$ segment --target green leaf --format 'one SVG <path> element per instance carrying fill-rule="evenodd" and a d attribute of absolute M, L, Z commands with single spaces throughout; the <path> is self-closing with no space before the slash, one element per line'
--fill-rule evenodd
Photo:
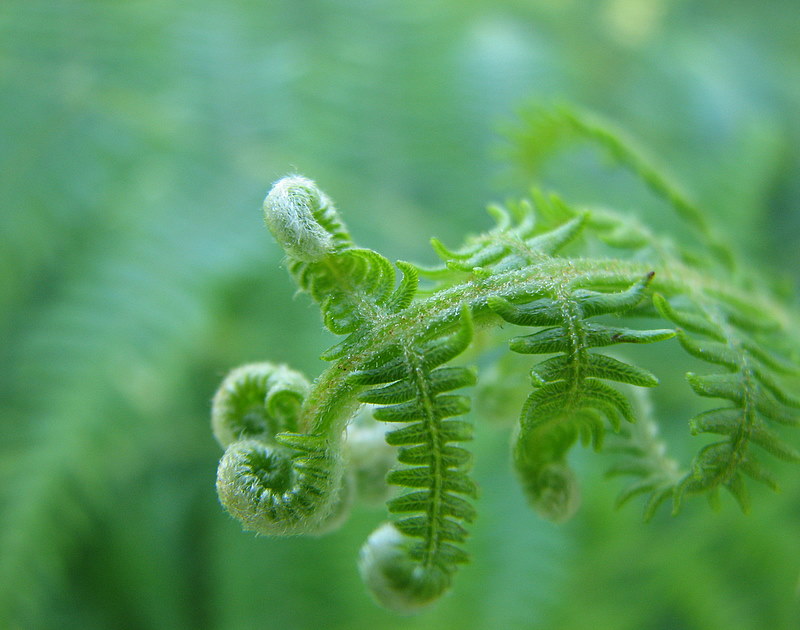
<path fill-rule="evenodd" d="M 578 303 L 584 318 L 617 313 L 622 313 L 631 309 L 640 304 L 645 297 L 645 290 L 656 273 L 651 271 L 644 278 L 625 291 L 616 293 L 607 293 L 578 289 L 572 294 L 572 298 Z"/>
<path fill-rule="evenodd" d="M 527 244 L 532 250 L 537 251 L 543 254 L 552 255 L 556 253 L 578 237 L 582 231 L 586 223 L 586 215 L 583 214 L 548 232 L 533 237 L 527 240 Z"/>
<path fill-rule="evenodd" d="M 652 387 L 658 385 L 658 379 L 647 370 L 623 362 L 606 355 L 588 353 L 580 361 L 580 370 L 585 377 L 601 378 L 646 387 Z M 547 360 L 535 366 L 533 370 L 541 381 L 551 381 L 565 379 L 569 376 L 569 371 L 573 368 L 570 357 L 566 355 L 561 355 Z"/>
<path fill-rule="evenodd" d="M 600 347 L 623 343 L 647 344 L 665 340 L 675 336 L 675 331 L 667 329 L 653 330 L 638 330 L 587 323 L 584 327 L 585 347 Z M 566 352 L 569 348 L 569 340 L 563 328 L 557 327 L 543 330 L 533 334 L 513 338 L 510 342 L 510 347 L 513 351 L 524 354 L 535 354 L 559 352 Z"/>
<path fill-rule="evenodd" d="M 707 336 L 722 342 L 726 341 L 724 333 L 720 330 L 718 326 L 700 315 L 692 313 L 676 310 L 665 297 L 658 293 L 653 295 L 653 302 L 661 316 L 671 321 L 691 332 Z"/>

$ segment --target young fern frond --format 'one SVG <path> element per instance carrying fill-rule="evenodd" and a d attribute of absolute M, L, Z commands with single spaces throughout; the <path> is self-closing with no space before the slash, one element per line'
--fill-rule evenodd
<path fill-rule="evenodd" d="M 559 353 L 533 367 L 531 375 L 535 389 L 524 404 L 513 451 L 515 468 L 531 505 L 543 516 L 559 523 L 571 517 L 579 505 L 579 492 L 576 479 L 566 463 L 567 452 L 579 437 L 584 444 L 592 444 L 596 450 L 601 449 L 608 419 L 615 431 L 619 431 L 622 421 L 634 422 L 633 410 L 625 396 L 603 381 L 607 380 L 647 387 L 658 385 L 658 379 L 648 371 L 603 354 L 590 352 L 590 348 L 602 347 L 622 343 L 650 343 L 673 337 L 672 330 L 634 330 L 586 322 L 590 317 L 622 313 L 635 307 L 645 298 L 645 291 L 653 276 L 652 271 L 626 291 L 611 293 L 574 289 L 570 284 L 556 286 L 546 292 L 546 296 L 519 306 L 497 297 L 488 298 L 488 305 L 506 321 L 518 325 L 544 327 L 536 333 L 512 339 L 509 345 L 513 351 L 525 354 Z"/>
<path fill-rule="evenodd" d="M 324 440 L 318 436 L 297 434 L 298 415 L 310 384 L 301 374 L 284 366 L 263 363 L 241 366 L 228 375 L 215 396 L 212 408 L 212 425 L 216 439 L 226 451 L 220 462 L 217 475 L 217 491 L 221 502 L 231 514 L 240 520 L 246 529 L 265 534 L 322 533 L 338 524 L 337 519 L 346 514 L 350 496 L 347 477 L 342 481 L 341 465 Z"/>
<path fill-rule="evenodd" d="M 678 338 L 686 353 L 724 370 L 720 373 L 705 374 L 687 373 L 686 378 L 698 396 L 723 399 L 723 405 L 697 415 L 689 421 L 691 434 L 709 434 L 723 436 L 719 440 L 705 446 L 692 461 L 691 471 L 677 487 L 676 510 L 683 494 L 705 492 L 714 500 L 718 488 L 723 487 L 732 493 L 745 511 L 749 510 L 749 498 L 742 474 L 777 489 L 777 483 L 762 465 L 752 447 L 757 446 L 778 459 L 800 463 L 800 454 L 770 428 L 770 423 L 799 425 L 800 400 L 784 381 L 785 377 L 798 377 L 798 371 L 786 358 L 771 349 L 777 340 L 769 340 L 770 332 L 779 330 L 778 322 L 770 321 L 770 314 L 765 310 L 756 314 L 720 297 L 717 304 L 710 304 L 701 296 L 693 296 L 694 308 L 674 308 L 664 296 L 656 295 L 655 304 L 662 316 L 678 325 Z M 758 343 L 752 335 L 759 335 Z"/>
<path fill-rule="evenodd" d="M 644 508 L 644 520 L 649 521 L 664 502 L 672 499 L 676 487 L 684 475 L 676 461 L 667 455 L 667 446 L 659 437 L 659 426 L 653 414 L 653 409 L 648 390 L 634 390 L 634 403 L 637 422 L 627 426 L 604 447 L 605 452 L 616 456 L 617 460 L 606 472 L 606 477 L 633 476 L 636 480 L 628 485 L 617 497 L 616 506 L 620 507 L 635 497 L 641 495 L 647 496 Z"/>
<path fill-rule="evenodd" d="M 560 523 L 574 515 L 581 500 L 577 479 L 566 460 L 576 442 L 601 450 L 609 427 L 616 433 L 608 450 L 617 458 L 608 474 L 634 477 L 617 502 L 646 494 L 645 518 L 670 498 L 676 513 L 687 495 L 714 495 L 726 487 L 746 509 L 745 476 L 777 486 L 756 458 L 755 446 L 782 460 L 797 462 L 800 456 L 773 425 L 800 425 L 798 328 L 795 313 L 731 275 L 723 251 L 704 219 L 617 140 L 609 146 L 674 205 L 718 259 L 695 254 L 651 233 L 646 226 L 610 211 L 575 210 L 558 198 L 534 193 L 533 200 L 489 208 L 496 227 L 452 250 L 434 238 L 432 244 L 443 265 L 429 270 L 402 261 L 393 265 L 377 252 L 356 247 L 330 201 L 311 180 L 294 175 L 277 182 L 264 202 L 266 223 L 287 254 L 287 267 L 300 288 L 319 304 L 326 328 L 344 338 L 321 355 L 332 364 L 312 383 L 286 366 L 254 364 L 232 371 L 213 400 L 213 434 L 226 450 L 219 467 L 217 487 L 221 503 L 250 530 L 275 535 L 324 533 L 341 523 L 359 492 L 368 500 L 390 495 L 374 481 L 385 473 L 385 483 L 400 490 L 388 497 L 388 510 L 395 520 L 378 527 L 361 549 L 359 572 L 380 604 L 406 614 L 432 603 L 450 588 L 458 566 L 466 562 L 467 527 L 476 517 L 477 486 L 470 476 L 472 424 L 463 418 L 472 405 L 464 392 L 478 380 L 475 369 L 448 364 L 469 350 L 486 349 L 495 330 L 520 325 L 534 330 L 509 340 L 514 354 L 547 355 L 530 369 L 532 390 L 522 407 L 512 449 L 514 467 L 529 503 L 544 517 Z M 661 356 L 660 343 L 676 336 L 683 351 L 714 366 L 715 373 L 686 375 L 693 393 L 726 401 L 689 421 L 692 433 L 718 434 L 722 439 L 703 447 L 685 472 L 669 457 L 657 435 L 657 422 L 639 393 L 631 404 L 628 391 L 657 386 L 658 376 L 622 358 L 626 344 L 653 344 L 652 355 Z M 675 325 L 641 326 L 642 317 Z M 419 275 L 429 278 L 425 291 L 418 290 Z M 608 145 L 613 135 L 590 132 Z M 347 430 L 360 408 L 359 422 Z"/>
<path fill-rule="evenodd" d="M 584 226 L 586 216 L 569 213 L 568 219 L 553 229 L 548 229 L 538 225 L 532 204 L 525 200 L 506 209 L 500 206 L 489 206 L 489 212 L 497 222 L 495 228 L 483 234 L 469 238 L 465 246 L 455 251 L 449 250 L 435 238 L 430 241 L 435 251 L 445 264 L 445 269 L 426 270 L 427 274 L 442 281 L 449 277 L 451 281 L 463 280 L 463 272 L 481 275 L 524 268 L 546 261 L 579 236 Z M 554 197 L 554 203 L 559 204 L 559 200 Z M 542 208 L 547 207 L 543 199 Z M 449 269 L 450 275 L 444 272 Z"/>
<path fill-rule="evenodd" d="M 656 167 L 653 160 L 630 139 L 623 139 L 623 133 L 597 116 L 565 105 L 550 109 L 535 107 L 523 112 L 525 126 L 516 132 L 517 140 L 514 146 L 514 155 L 517 161 L 529 168 L 535 168 L 546 155 L 561 147 L 577 141 L 587 141 L 598 147 L 617 164 L 632 172 L 657 196 L 667 202 L 677 215 L 697 232 L 701 243 L 727 268 L 732 268 L 736 261 L 729 246 L 722 241 L 709 224 L 703 212 L 664 171 L 663 167 Z"/>
<path fill-rule="evenodd" d="M 467 534 L 464 524 L 474 520 L 475 510 L 466 498 L 476 498 L 478 488 L 467 473 L 471 460 L 470 452 L 451 443 L 472 440 L 472 425 L 464 421 L 448 419 L 469 412 L 470 403 L 467 397 L 445 393 L 475 384 L 475 372 L 463 367 L 439 367 L 464 351 L 472 341 L 472 324 L 469 309 L 463 308 L 458 331 L 447 337 L 404 347 L 398 346 L 365 369 L 355 372 L 351 378 L 356 384 L 383 385 L 363 392 L 357 397 L 363 402 L 386 405 L 373 410 L 375 420 L 405 425 L 386 434 L 387 444 L 400 447 L 398 461 L 407 466 L 388 472 L 386 482 L 410 490 L 388 502 L 388 512 L 402 516 L 392 524 L 396 533 L 372 536 L 362 551 L 360 565 L 362 574 L 379 602 L 403 612 L 409 612 L 436 599 L 450 586 L 451 576 L 458 565 L 467 561 L 468 556 L 459 545 L 465 541 Z M 387 544 L 394 548 L 391 554 L 379 547 Z"/>

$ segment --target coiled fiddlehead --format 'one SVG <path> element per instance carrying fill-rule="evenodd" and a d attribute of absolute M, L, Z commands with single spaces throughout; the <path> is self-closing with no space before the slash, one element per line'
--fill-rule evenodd
<path fill-rule="evenodd" d="M 227 449 L 218 467 L 217 490 L 221 502 L 231 514 L 240 520 L 246 529 L 263 534 L 323 533 L 345 516 L 350 497 L 346 480 L 342 488 L 339 461 L 322 438 L 290 432 L 297 429 L 299 411 L 310 385 L 302 375 L 284 366 L 263 363 L 243 366 L 232 371 L 223 382 L 214 399 L 212 407 L 212 424 L 217 441 Z"/>
<path fill-rule="evenodd" d="M 638 171 L 657 193 L 664 194 L 705 241 L 711 256 L 688 251 L 650 233 L 647 227 L 611 211 L 577 211 L 558 198 L 534 193 L 534 200 L 489 208 L 497 225 L 453 250 L 434 239 L 431 244 L 444 263 L 433 270 L 388 260 L 376 252 L 356 247 L 331 202 L 312 181 L 295 175 L 277 182 L 264 201 L 265 222 L 286 252 L 286 265 L 299 287 L 318 303 L 327 329 L 345 337 L 321 355 L 332 364 L 312 383 L 288 367 L 257 363 L 232 371 L 213 401 L 213 432 L 226 451 L 219 465 L 217 487 L 222 504 L 250 530 L 273 535 L 322 533 L 341 523 L 359 492 L 368 500 L 386 496 L 394 521 L 381 525 L 361 548 L 359 572 L 380 604 L 405 614 L 428 606 L 451 587 L 457 567 L 467 561 L 468 527 L 476 515 L 477 486 L 470 476 L 470 398 L 463 392 L 478 380 L 475 369 L 447 364 L 468 351 L 492 346 L 499 330 L 509 325 L 533 327 L 531 333 L 510 339 L 513 353 L 548 355 L 530 371 L 533 390 L 523 405 L 512 448 L 513 465 L 530 505 L 544 517 L 560 523 L 573 515 L 581 502 L 577 479 L 567 462 L 569 450 L 579 441 L 600 451 L 609 428 L 617 433 L 609 450 L 617 459 L 609 474 L 633 476 L 618 502 L 647 493 L 645 517 L 672 497 L 675 512 L 687 495 L 713 495 L 724 486 L 746 507 L 743 475 L 776 485 L 752 453 L 755 445 L 784 460 L 799 461 L 800 455 L 768 424 L 799 425 L 797 320 L 780 302 L 731 276 L 735 263 L 696 209 L 604 133 L 591 131 Z M 686 353 L 726 370 L 723 374 L 687 375 L 693 393 L 728 401 L 690 421 L 691 432 L 719 434 L 723 439 L 704 447 L 685 471 L 667 455 L 656 433 L 658 421 L 640 394 L 632 406 L 625 391 L 612 386 L 651 388 L 659 382 L 654 374 L 604 350 L 622 353 L 625 344 L 657 344 L 676 336 Z M 624 318 L 657 318 L 675 327 L 630 325 Z M 424 291 L 417 291 L 420 276 L 428 280 Z M 630 425 L 641 415 L 643 426 Z"/>

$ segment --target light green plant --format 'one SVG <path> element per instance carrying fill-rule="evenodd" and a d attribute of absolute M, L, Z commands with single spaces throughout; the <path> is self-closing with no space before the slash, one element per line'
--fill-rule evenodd
<path fill-rule="evenodd" d="M 400 261 L 394 265 L 375 251 L 356 247 L 329 198 L 310 179 L 290 175 L 275 184 L 264 202 L 266 224 L 285 251 L 288 270 L 300 288 L 319 304 L 326 328 L 345 338 L 321 355 L 332 364 L 312 383 L 290 368 L 266 363 L 239 367 L 225 379 L 213 402 L 213 429 L 225 452 L 219 466 L 217 488 L 221 503 L 251 531 L 273 535 L 324 533 L 341 523 L 356 495 L 387 496 L 378 479 L 401 490 L 389 495 L 388 508 L 395 520 L 380 526 L 363 546 L 358 567 L 378 603 L 401 613 L 415 612 L 448 591 L 457 567 L 469 559 L 463 547 L 476 512 L 477 486 L 470 476 L 472 424 L 462 417 L 471 409 L 468 396 L 451 392 L 477 385 L 476 369 L 448 364 L 473 347 L 476 329 L 488 338 L 480 347 L 492 347 L 508 324 L 532 329 L 509 340 L 513 352 L 547 357 L 531 366 L 532 390 L 522 408 L 513 441 L 512 462 L 528 502 L 541 516 L 560 523 L 574 515 L 580 503 L 579 483 L 566 458 L 577 441 L 600 450 L 609 427 L 617 434 L 607 451 L 616 459 L 608 473 L 633 478 L 620 494 L 619 503 L 644 494 L 646 519 L 669 499 L 676 514 L 686 497 L 705 494 L 713 501 L 724 487 L 746 511 L 749 504 L 746 476 L 776 489 L 778 484 L 760 461 L 761 452 L 796 463 L 800 457 L 780 433 L 782 426 L 797 426 L 800 414 L 797 315 L 739 263 L 708 224 L 703 214 L 642 158 L 604 127 L 563 111 L 557 124 L 597 141 L 636 172 L 688 222 L 701 246 L 690 252 L 629 217 L 606 210 L 575 209 L 557 197 L 533 193 L 532 199 L 488 208 L 497 225 L 453 251 L 434 238 L 432 244 L 443 265 L 430 269 Z M 619 357 L 620 344 L 651 344 L 652 357 L 673 356 L 667 340 L 674 337 L 685 352 L 708 365 L 705 373 L 687 373 L 688 391 L 713 400 L 709 409 L 688 420 L 691 433 L 719 436 L 705 443 L 685 470 L 666 454 L 655 429 L 667 419 L 636 418 L 651 405 L 608 383 L 647 389 L 658 385 L 658 376 Z M 529 138 L 523 133 L 520 145 L 523 154 Z M 357 426 L 346 429 L 361 408 Z"/>

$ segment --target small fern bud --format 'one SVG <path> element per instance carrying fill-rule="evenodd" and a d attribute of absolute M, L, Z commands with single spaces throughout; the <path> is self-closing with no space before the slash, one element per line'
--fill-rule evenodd
<path fill-rule="evenodd" d="M 552 462 L 531 470 L 522 470 L 517 468 L 521 482 L 529 503 L 540 516 L 554 523 L 562 523 L 572 518 L 580 506 L 581 500 L 580 486 L 573 471 L 565 462 Z"/>
<path fill-rule="evenodd" d="M 291 534 L 302 518 L 293 512 L 283 499 L 294 484 L 291 455 L 287 449 L 270 446 L 255 440 L 245 440 L 232 444 L 221 459 L 218 469 L 216 486 L 220 501 L 230 514 L 242 522 L 244 529 L 263 534 Z"/>
<path fill-rule="evenodd" d="M 342 522 L 348 511 L 352 495 L 351 488 L 342 489 L 342 472 L 339 459 L 332 457 L 322 448 L 307 447 L 306 453 L 298 453 L 280 444 L 269 444 L 256 440 L 243 440 L 230 445 L 219 463 L 216 486 L 219 500 L 230 514 L 242 522 L 244 529 L 267 535 L 315 534 L 327 532 Z"/>
<path fill-rule="evenodd" d="M 340 233 L 342 228 L 332 202 L 316 185 L 312 180 L 299 176 L 287 176 L 276 182 L 266 197 L 263 206 L 266 224 L 276 240 L 290 257 L 305 262 L 315 262 L 320 261 L 335 250 L 335 239 Z"/>
<path fill-rule="evenodd" d="M 212 404 L 212 427 L 215 438 L 225 448 L 237 441 L 249 439 L 271 440 L 277 432 L 297 430 L 299 416 L 302 403 L 309 389 L 309 383 L 302 374 L 285 366 L 265 362 L 245 365 L 231 371 L 225 378 L 215 394 Z"/>
<path fill-rule="evenodd" d="M 388 609 L 401 614 L 412 614 L 434 602 L 449 588 L 451 581 L 450 574 L 435 564 L 427 566 L 413 560 L 410 554 L 410 548 L 413 543 L 406 537 L 391 523 L 385 523 L 371 534 L 361 549 L 359 559 L 359 570 L 362 578 L 377 602 Z"/>

